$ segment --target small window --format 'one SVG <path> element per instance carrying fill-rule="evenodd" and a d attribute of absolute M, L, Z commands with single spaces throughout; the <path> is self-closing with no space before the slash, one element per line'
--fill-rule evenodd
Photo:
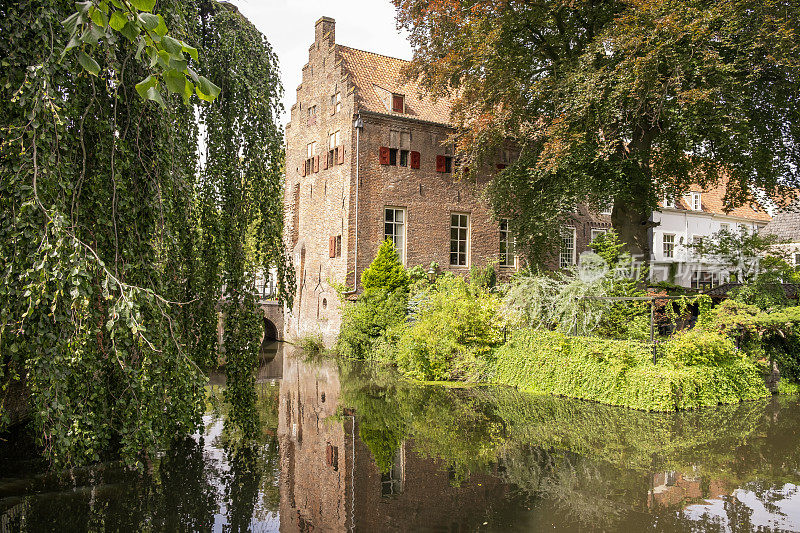
<path fill-rule="evenodd" d="M 675 234 L 663 234 L 662 239 L 662 246 L 663 254 L 665 258 L 674 258 L 675 238 Z"/>
<path fill-rule="evenodd" d="M 397 163 L 398 149 L 394 148 L 390 148 L 389 151 L 389 165 L 395 166 Z"/>
<path fill-rule="evenodd" d="M 404 95 L 398 94 L 392 94 L 392 112 L 403 113 L 404 111 Z"/>
<path fill-rule="evenodd" d="M 663 200 L 663 206 L 666 208 L 675 208 L 675 203 L 674 198 L 673 198 L 669 196 L 665 196 Z"/>
<path fill-rule="evenodd" d="M 559 258 L 559 264 L 560 268 L 567 268 L 574 265 L 576 262 L 576 249 L 575 245 L 576 239 L 576 229 L 573 227 L 569 227 L 564 229 L 562 237 L 562 243 Z"/>
<path fill-rule="evenodd" d="M 335 148 L 335 147 L 340 145 L 341 144 L 340 139 L 340 130 L 338 130 L 334 132 L 329 134 L 329 149 Z"/>
<path fill-rule="evenodd" d="M 341 92 L 337 92 L 331 96 L 331 108 L 333 113 L 338 113 L 341 109 Z"/>
<path fill-rule="evenodd" d="M 405 208 L 386 207 L 384 218 L 384 240 L 391 240 L 396 248 L 400 262 L 404 265 L 405 237 Z"/>
<path fill-rule="evenodd" d="M 610 215 L 612 214 L 613 206 L 613 200 L 605 205 L 600 213 L 602 215 Z M 576 210 L 577 212 L 577 208 L 576 206 Z"/>
<path fill-rule="evenodd" d="M 692 273 L 691 282 L 691 288 L 703 290 L 707 290 L 716 285 L 718 281 L 718 277 L 715 273 L 706 271 L 696 271 Z"/>
<path fill-rule="evenodd" d="M 591 230 L 591 239 L 592 243 L 598 236 L 603 235 L 608 231 L 605 229 L 598 229 L 596 228 Z"/>
<path fill-rule="evenodd" d="M 691 193 L 692 210 L 697 211 L 701 211 L 702 209 L 701 193 L 695 192 Z"/>
<path fill-rule="evenodd" d="M 795 253 L 794 256 L 794 265 L 800 267 L 800 253 Z"/>
<path fill-rule="evenodd" d="M 509 267 L 515 267 L 515 254 L 514 239 L 512 233 L 511 234 L 510 222 L 508 218 L 500 218 L 500 237 L 499 262 L 500 266 Z"/>
<path fill-rule="evenodd" d="M 451 216 L 451 225 L 450 266 L 467 266 L 468 256 L 469 218 L 468 214 L 453 213 Z"/>
<path fill-rule="evenodd" d="M 442 173 L 452 173 L 452 156 L 438 155 L 436 157 L 436 171 Z"/>
<path fill-rule="evenodd" d="M 408 150 L 402 150 L 402 148 L 399 152 L 399 166 L 406 167 L 408 166 L 408 162 L 409 152 Z"/>
<path fill-rule="evenodd" d="M 317 108 L 316 104 L 312 106 L 308 107 L 307 112 L 308 112 L 308 116 L 311 117 L 316 116 Z"/>
<path fill-rule="evenodd" d="M 381 496 L 386 498 L 403 493 L 404 487 L 404 474 L 405 458 L 402 446 L 395 452 L 390 469 L 386 472 L 381 474 Z"/>

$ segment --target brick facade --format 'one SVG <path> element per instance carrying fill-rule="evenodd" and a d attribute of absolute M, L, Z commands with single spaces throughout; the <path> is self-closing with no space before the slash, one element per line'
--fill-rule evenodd
<path fill-rule="evenodd" d="M 403 61 L 336 45 L 334 20 L 323 16 L 316 24 L 314 39 L 286 132 L 285 235 L 297 274 L 297 292 L 294 306 L 285 322 L 287 339 L 319 335 L 329 347 L 335 340 L 341 323 L 336 285 L 357 292 L 361 273 L 372 261 L 384 236 L 385 207 L 403 209 L 405 242 L 402 253 L 406 267 L 438 263 L 440 269 L 466 273 L 471 266 L 483 266 L 499 260 L 500 238 L 499 222 L 492 215 L 481 195 L 491 172 L 481 173 L 483 178 L 462 179 L 454 160 L 450 160 L 450 172 L 442 172 L 445 157 L 453 156 L 446 139 L 454 131 L 448 123 L 449 102 L 432 102 L 420 97 L 418 89 L 401 80 Z M 451 222 L 452 213 L 468 214 L 467 251 L 465 265 L 450 266 Z M 389 149 L 394 149 L 394 165 L 389 165 Z M 505 274 L 516 267 L 500 267 Z M 316 151 L 308 146 L 316 142 Z"/>

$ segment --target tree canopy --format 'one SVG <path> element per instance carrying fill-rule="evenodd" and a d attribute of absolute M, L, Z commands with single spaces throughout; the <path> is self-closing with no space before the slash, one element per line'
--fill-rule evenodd
<path fill-rule="evenodd" d="M 214 0 L 159 0 L 156 13 L 154 0 L 99 0 L 75 3 L 64 0 L 26 0 L 0 5 L 0 316 L 0 428 L 8 382 L 21 379 L 30 391 L 36 429 L 50 459 L 61 464 L 81 464 L 111 454 L 139 467 L 174 438 L 197 429 L 205 404 L 206 371 L 218 364 L 218 313 L 227 317 L 223 342 L 233 422 L 247 434 L 254 432 L 252 375 L 262 332 L 254 287 L 256 270 L 277 269 L 281 295 L 293 294 L 291 270 L 282 244 L 282 135 L 277 125 L 281 93 L 276 58 L 265 38 L 231 6 Z"/>
<path fill-rule="evenodd" d="M 408 74 L 420 77 L 431 94 L 454 98 L 453 119 L 459 129 L 457 146 L 464 159 L 495 162 L 498 148 L 507 143 L 520 149 L 519 162 L 500 172 L 488 192 L 497 213 L 515 216 L 519 242 L 533 260 L 544 259 L 558 235 L 551 228 L 576 201 L 603 208 L 613 201 L 612 222 L 629 251 L 649 259 L 648 218 L 659 200 L 685 192 L 693 182 L 702 186 L 726 181 L 728 208 L 751 200 L 753 186 L 778 196 L 784 187 L 800 185 L 800 36 L 800 3 L 789 0 L 460 0 L 396 0 L 398 24 L 410 31 L 415 56 Z"/>

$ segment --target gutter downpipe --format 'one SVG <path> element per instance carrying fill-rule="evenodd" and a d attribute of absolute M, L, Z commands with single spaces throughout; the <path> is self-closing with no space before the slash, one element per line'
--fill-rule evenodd
<path fill-rule="evenodd" d="M 360 132 L 363 128 L 363 122 L 359 112 L 354 122 L 354 127 L 356 131 L 356 169 L 355 178 L 356 182 L 355 187 L 355 232 L 354 255 L 354 283 L 353 290 L 345 294 L 353 294 L 357 292 L 358 282 L 358 239 L 359 217 L 359 193 L 360 171 Z"/>

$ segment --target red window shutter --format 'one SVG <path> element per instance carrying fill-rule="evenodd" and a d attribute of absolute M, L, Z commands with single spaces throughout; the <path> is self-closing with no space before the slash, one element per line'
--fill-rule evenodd
<path fill-rule="evenodd" d="M 338 151 L 337 156 L 338 156 L 337 163 L 338 165 L 344 164 L 344 154 L 345 150 L 343 145 L 342 145 L 338 147 Z"/>
<path fill-rule="evenodd" d="M 334 237 L 329 237 L 329 257 L 333 259 L 336 255 L 336 238 Z"/>
<path fill-rule="evenodd" d="M 305 177 L 306 175 L 306 160 L 305 159 L 301 165 L 301 176 Z"/>
<path fill-rule="evenodd" d="M 419 169 L 420 167 L 420 153 L 416 151 L 411 151 L 410 154 L 410 165 L 412 169 Z"/>
<path fill-rule="evenodd" d="M 319 166 L 320 168 L 319 162 L 320 156 L 316 156 L 314 157 L 313 168 L 314 166 L 313 172 L 317 173 L 318 171 L 319 173 Z"/>
<path fill-rule="evenodd" d="M 392 100 L 392 107 L 394 112 L 402 113 L 404 110 L 404 97 L 401 95 L 393 95 Z"/>
<path fill-rule="evenodd" d="M 442 155 L 437 155 L 436 158 L 436 172 L 438 172 L 442 173 L 446 172 L 446 157 Z"/>
<path fill-rule="evenodd" d="M 324 170 L 328 169 L 329 165 L 328 163 L 329 159 L 329 153 L 326 153 L 324 157 L 322 159 L 322 169 Z"/>
<path fill-rule="evenodd" d="M 379 157 L 381 166 L 382 165 L 389 165 L 390 161 L 390 149 L 387 147 L 380 147 L 379 152 Z"/>

